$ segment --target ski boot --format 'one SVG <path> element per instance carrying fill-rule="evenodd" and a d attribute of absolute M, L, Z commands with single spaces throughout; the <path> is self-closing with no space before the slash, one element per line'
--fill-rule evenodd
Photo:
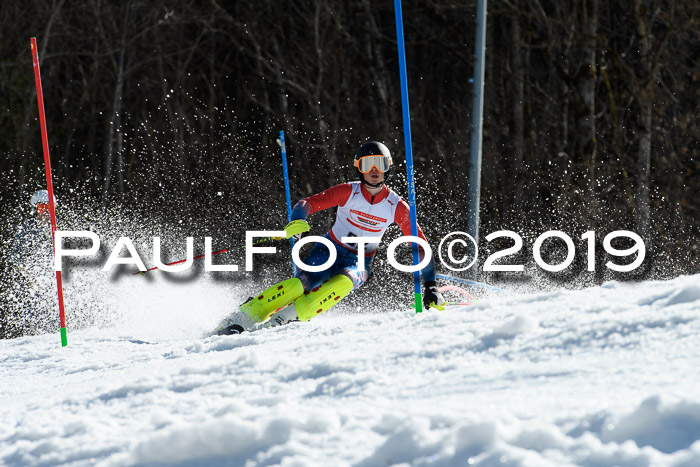
<path fill-rule="evenodd" d="M 290 304 L 290 305 L 275 313 L 264 326 L 265 328 L 269 328 L 282 326 L 296 321 L 297 322 L 299 321 L 298 314 L 294 303 Z"/>
<path fill-rule="evenodd" d="M 228 335 L 239 334 L 247 330 L 251 330 L 256 324 L 247 314 L 240 312 L 235 312 L 231 315 L 223 320 L 215 330 L 213 335 Z M 250 297 L 248 301 L 252 300 L 254 298 Z"/>

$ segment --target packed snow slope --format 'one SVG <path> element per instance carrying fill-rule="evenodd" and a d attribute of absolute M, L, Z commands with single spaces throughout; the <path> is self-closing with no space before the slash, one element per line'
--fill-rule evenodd
<path fill-rule="evenodd" d="M 240 336 L 202 337 L 241 298 L 215 281 L 180 283 L 157 279 L 136 289 L 123 280 L 113 286 L 123 314 L 111 325 L 70 331 L 68 348 L 61 348 L 57 333 L 0 341 L 0 464 L 11 466 L 40 465 L 345 466 L 429 465 L 434 466 L 663 465 L 700 466 L 700 276 L 687 276 L 664 282 L 625 283 L 609 282 L 599 287 L 524 295 L 496 295 L 483 298 L 477 305 L 415 315 L 409 308 L 372 313 L 343 308 L 306 322 Z"/>

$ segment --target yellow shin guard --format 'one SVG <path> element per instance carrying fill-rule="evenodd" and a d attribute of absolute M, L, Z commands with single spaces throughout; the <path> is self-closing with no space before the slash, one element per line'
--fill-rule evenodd
<path fill-rule="evenodd" d="M 344 275 L 337 275 L 324 282 L 321 286 L 302 296 L 295 301 L 295 305 L 299 320 L 306 321 L 328 310 L 336 304 L 343 298 L 348 295 L 353 288 L 353 283 L 351 279 Z"/>
<path fill-rule="evenodd" d="M 280 309 L 302 296 L 304 292 L 302 282 L 297 278 L 291 278 L 274 285 L 268 288 L 260 294 L 242 305 L 239 310 L 246 314 L 257 323 L 263 322 Z"/>

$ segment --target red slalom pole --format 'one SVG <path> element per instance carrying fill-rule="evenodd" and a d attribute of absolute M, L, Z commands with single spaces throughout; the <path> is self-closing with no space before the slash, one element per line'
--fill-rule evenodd
<path fill-rule="evenodd" d="M 57 227 L 55 209 L 50 160 L 48 140 L 45 116 L 38 54 L 36 38 L 30 38 L 32 55 L 40 121 L 47 186 L 49 201 L 51 224 L 51 230 L 52 242 L 55 256 L 55 232 Z M 60 333 L 62 346 L 67 346 L 67 334 L 64 305 L 62 285 L 61 272 L 56 269 L 56 277 L 58 296 L 58 300 L 60 315 Z"/>

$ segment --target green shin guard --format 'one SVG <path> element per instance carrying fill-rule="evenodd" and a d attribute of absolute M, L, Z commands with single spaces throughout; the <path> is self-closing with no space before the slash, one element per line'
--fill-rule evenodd
<path fill-rule="evenodd" d="M 263 322 L 280 309 L 302 296 L 304 292 L 302 282 L 297 278 L 291 278 L 274 285 L 268 288 L 260 294 L 241 305 L 240 310 L 247 315 L 257 323 Z"/>
<path fill-rule="evenodd" d="M 302 296 L 295 301 L 296 310 L 300 321 L 307 321 L 321 313 L 327 311 L 353 290 L 353 283 L 351 279 L 344 275 L 337 275 L 324 282 L 321 286 Z"/>

